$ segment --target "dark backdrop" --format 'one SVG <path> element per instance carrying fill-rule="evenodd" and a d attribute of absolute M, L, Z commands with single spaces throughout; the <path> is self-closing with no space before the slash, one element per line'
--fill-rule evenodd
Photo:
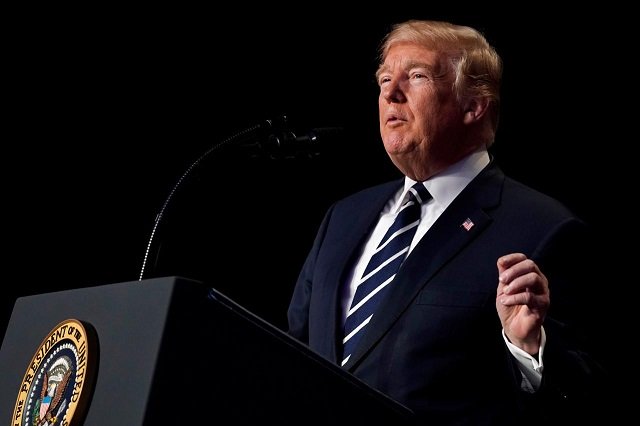
<path fill-rule="evenodd" d="M 605 72 L 583 21 L 531 9 L 503 10 L 500 16 L 486 10 L 453 11 L 428 9 L 409 14 L 366 13 L 346 15 L 338 10 L 259 10 L 247 15 L 237 11 L 227 14 L 183 6 L 177 9 L 101 9 L 96 6 L 86 10 L 31 11 L 16 17 L 20 29 L 12 36 L 9 62 L 11 98 L 7 117 L 12 129 L 6 140 L 13 150 L 5 156 L 5 263 L 0 332 L 4 331 L 16 296 L 138 279 L 153 222 L 169 192 L 188 167 L 212 146 L 249 126 L 285 114 L 291 127 L 300 133 L 315 127 L 339 126 L 345 129 L 343 142 L 332 144 L 317 160 L 261 160 L 234 156 L 221 151 L 208 156 L 196 178 L 177 194 L 160 236 L 164 246 L 156 272 L 204 280 L 275 325 L 284 326 L 286 307 L 295 279 L 326 208 L 336 199 L 362 187 L 398 176 L 387 160 L 377 130 L 377 90 L 374 80 L 378 42 L 391 23 L 411 17 L 442 19 L 473 25 L 485 33 L 504 59 L 503 111 L 494 154 L 506 173 L 565 202 L 608 237 L 610 233 L 606 203 L 593 204 L 594 185 L 612 177 L 607 147 L 618 119 L 609 93 L 598 82 Z M 612 242 L 605 237 L 603 245 L 611 255 Z"/>

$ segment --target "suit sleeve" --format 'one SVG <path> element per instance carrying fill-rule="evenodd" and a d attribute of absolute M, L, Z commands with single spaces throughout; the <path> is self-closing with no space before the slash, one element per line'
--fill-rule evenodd
<path fill-rule="evenodd" d="M 316 260 L 324 239 L 333 208 L 332 206 L 326 214 L 320 226 L 311 249 L 305 261 L 297 279 L 287 313 L 288 321 L 288 334 L 306 344 L 309 344 L 309 309 L 313 288 L 313 277 Z"/>
<path fill-rule="evenodd" d="M 609 320 L 603 305 L 603 286 L 604 270 L 593 231 L 580 221 L 573 219 L 564 222 L 547 238 L 531 256 L 548 279 L 550 292 L 550 308 L 544 324 L 547 338 L 544 354 L 544 371 L 540 388 L 531 401 L 538 413 L 542 412 L 544 419 L 548 424 L 575 423 L 580 419 L 591 424 L 596 420 L 610 419 L 611 399 L 613 392 L 610 374 L 607 367 L 605 352 L 607 348 L 602 338 L 609 329 L 607 324 Z"/>

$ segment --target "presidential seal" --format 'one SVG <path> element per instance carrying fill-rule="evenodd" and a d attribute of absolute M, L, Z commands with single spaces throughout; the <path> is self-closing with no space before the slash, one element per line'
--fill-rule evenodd
<path fill-rule="evenodd" d="M 38 347 L 24 375 L 15 406 L 11 426 L 69 426 L 82 424 L 92 394 L 95 381 L 95 368 L 97 360 L 97 337 L 92 327 L 76 319 L 68 319 L 55 326 Z"/>

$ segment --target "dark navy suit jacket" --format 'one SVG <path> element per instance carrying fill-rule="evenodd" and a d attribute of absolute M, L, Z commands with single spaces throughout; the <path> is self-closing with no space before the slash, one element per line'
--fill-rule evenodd
<path fill-rule="evenodd" d="M 573 336 L 574 325 L 586 325 L 586 318 L 580 316 L 589 282 L 583 271 L 592 269 L 587 226 L 559 202 L 505 176 L 492 161 L 459 195 L 433 225 L 411 253 L 396 276 L 388 295 L 372 318 L 357 348 L 344 368 L 361 380 L 405 405 L 428 424 L 500 425 L 571 420 L 599 406 L 600 400 L 593 395 L 593 389 L 602 389 L 599 366 Z M 340 321 L 340 293 L 351 268 L 385 204 L 403 184 L 402 179 L 363 190 L 337 202 L 327 212 L 298 279 L 288 312 L 289 333 L 329 360 L 337 362 L 338 345 L 342 337 Z M 501 335 L 501 326 L 495 306 L 498 277 L 496 262 L 499 257 L 512 252 L 522 252 L 537 262 L 550 283 L 551 307 L 545 325 L 548 341 L 544 356 L 545 371 L 542 388 L 533 395 L 521 391 L 521 374 Z M 468 219 L 474 224 L 468 231 L 462 224 Z"/>

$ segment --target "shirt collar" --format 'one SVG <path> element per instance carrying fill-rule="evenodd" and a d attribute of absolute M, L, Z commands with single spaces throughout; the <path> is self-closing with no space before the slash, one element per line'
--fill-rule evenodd
<path fill-rule="evenodd" d="M 435 202 L 446 206 L 450 204 L 465 187 L 489 164 L 490 160 L 487 150 L 483 148 L 470 154 L 427 180 L 423 182 Z M 393 209 L 394 211 L 398 210 L 406 198 L 409 189 L 417 182 L 405 176 L 404 187 Z"/>

